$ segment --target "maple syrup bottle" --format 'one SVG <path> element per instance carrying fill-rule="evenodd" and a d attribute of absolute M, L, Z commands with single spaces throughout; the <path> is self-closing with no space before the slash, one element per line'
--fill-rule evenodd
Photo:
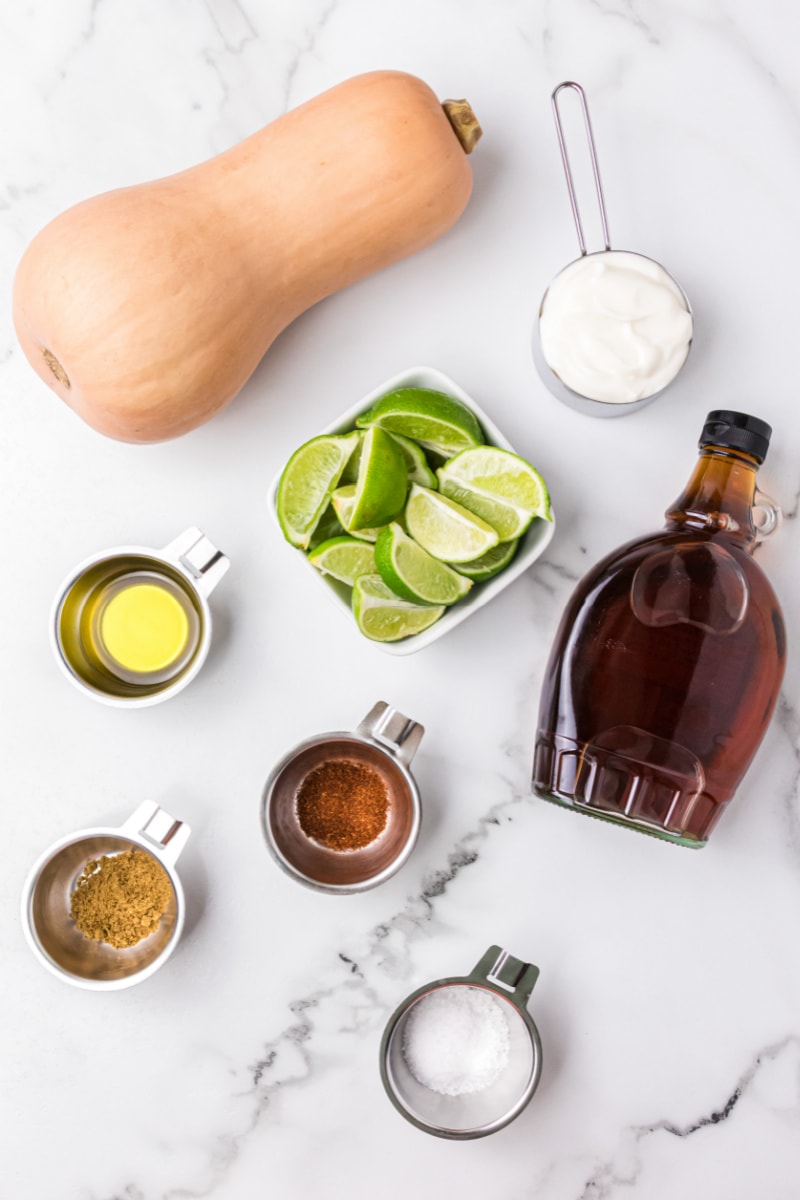
<path fill-rule="evenodd" d="M 562 618 L 543 684 L 534 759 L 533 790 L 546 799 L 683 845 L 701 847 L 736 790 L 763 737 L 776 704 L 785 664 L 785 631 L 781 610 L 772 588 L 752 554 L 757 542 L 778 526 L 779 509 L 757 490 L 756 473 L 766 454 L 772 429 L 762 420 L 734 411 L 714 411 L 708 415 L 700 437 L 700 458 L 684 492 L 667 512 L 664 531 L 625 544 L 594 567 L 578 585 Z"/>

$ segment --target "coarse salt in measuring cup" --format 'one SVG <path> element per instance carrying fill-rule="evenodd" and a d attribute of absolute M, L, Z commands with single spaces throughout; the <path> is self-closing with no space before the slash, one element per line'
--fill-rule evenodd
<path fill-rule="evenodd" d="M 539 975 L 538 966 L 519 960 L 496 944 L 489 948 L 469 975 L 436 980 L 417 989 L 398 1006 L 385 1027 L 380 1050 L 380 1077 L 389 1100 L 406 1120 L 424 1132 L 443 1138 L 463 1140 L 484 1137 L 506 1126 L 524 1110 L 537 1088 L 543 1067 L 540 1034 L 526 1006 Z"/>
<path fill-rule="evenodd" d="M 621 415 L 648 404 L 674 380 L 687 358 L 693 335 L 693 318 L 688 299 L 679 284 L 660 263 L 639 253 L 611 250 L 606 211 L 592 129 L 584 90 L 576 82 L 560 83 L 552 95 L 554 118 L 581 257 L 562 270 L 553 281 L 541 301 L 537 333 L 534 337 L 534 355 L 539 372 L 549 389 L 562 401 L 590 415 Z M 558 96 L 564 88 L 576 91 L 580 99 L 588 142 L 605 246 L 600 252 L 588 253 L 558 106 Z"/>
<path fill-rule="evenodd" d="M 405 1025 L 402 1047 L 405 1060 L 412 1075 L 423 1086 L 442 1095 L 455 1096 L 482 1090 L 495 1082 L 507 1066 L 509 1059 L 509 1026 L 500 1004 L 487 990 L 471 987 L 442 987 L 425 996 L 411 1010 Z"/>

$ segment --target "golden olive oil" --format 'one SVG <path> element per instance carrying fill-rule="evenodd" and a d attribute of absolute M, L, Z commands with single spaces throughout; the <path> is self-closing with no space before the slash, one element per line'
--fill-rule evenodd
<path fill-rule="evenodd" d="M 130 683 L 159 683 L 173 678 L 191 658 L 199 638 L 199 620 L 185 592 L 169 579 L 151 572 L 139 571 L 123 575 L 94 592 L 82 611 L 80 630 L 83 643 L 90 646 L 104 666 L 116 677 Z"/>
<path fill-rule="evenodd" d="M 202 640 L 202 610 L 187 584 L 165 564 L 139 556 L 127 555 L 98 562 L 75 581 L 64 598 L 58 620 L 58 631 L 61 651 L 71 670 L 90 686 L 112 695 L 129 697 L 157 692 L 175 681 L 191 664 Z"/>

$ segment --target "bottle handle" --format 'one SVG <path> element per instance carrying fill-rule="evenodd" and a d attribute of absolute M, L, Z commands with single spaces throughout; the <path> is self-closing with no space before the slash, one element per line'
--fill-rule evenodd
<path fill-rule="evenodd" d="M 756 542 L 760 543 L 771 535 L 781 524 L 783 515 L 781 507 L 766 494 L 757 489 L 754 496 L 754 504 L 751 510 L 751 515 L 756 537 Z"/>

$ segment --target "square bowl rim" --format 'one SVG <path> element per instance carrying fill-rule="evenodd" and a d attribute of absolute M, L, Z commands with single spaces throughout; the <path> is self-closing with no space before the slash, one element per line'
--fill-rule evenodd
<path fill-rule="evenodd" d="M 309 564 L 309 569 L 322 585 L 328 595 L 347 616 L 358 637 L 373 644 L 385 653 L 395 656 L 405 656 L 419 651 L 462 623 L 474 612 L 483 607 L 528 569 L 544 552 L 555 534 L 556 520 L 551 503 L 551 520 L 536 518 L 521 538 L 521 544 L 510 564 L 496 576 L 481 584 L 426 630 L 396 642 L 381 642 L 366 638 L 358 629 L 349 604 L 326 576 Z M 463 388 L 438 368 L 418 366 L 398 372 L 373 389 L 312 437 L 336 435 L 351 431 L 357 417 L 363 414 L 383 395 L 403 387 L 423 387 L 444 392 L 459 400 L 475 415 L 489 444 L 516 454 L 515 449 L 487 414 Z M 268 503 L 273 519 L 280 530 L 277 512 L 277 493 L 285 464 L 269 484 Z"/>

